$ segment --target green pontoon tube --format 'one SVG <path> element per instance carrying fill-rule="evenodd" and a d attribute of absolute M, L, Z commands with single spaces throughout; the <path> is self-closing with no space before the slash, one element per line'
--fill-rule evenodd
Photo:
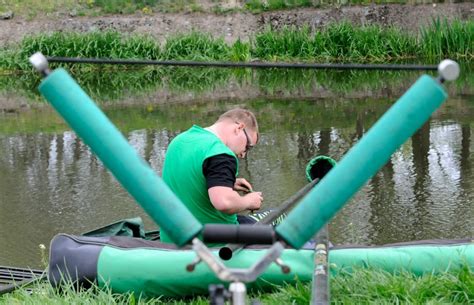
<path fill-rule="evenodd" d="M 439 65 L 440 78 L 434 79 L 427 75 L 422 76 L 374 125 L 350 151 L 341 159 L 336 167 L 305 197 L 276 229 L 278 236 L 294 248 L 299 248 L 306 242 L 332 218 L 348 201 L 388 160 L 393 153 L 428 120 L 431 115 L 447 98 L 447 94 L 441 84 L 445 80 L 455 80 L 459 74 L 459 66 L 454 61 L 446 60 Z"/>
<path fill-rule="evenodd" d="M 114 293 L 125 293 L 130 292 L 151 297 L 167 296 L 171 297 L 201 295 L 207 294 L 209 285 L 218 284 L 228 285 L 226 281 L 221 281 L 206 264 L 198 264 L 193 272 L 189 272 L 185 269 L 196 256 L 195 252 L 188 247 L 178 249 L 172 245 L 143 239 L 120 236 L 89 237 L 58 234 L 53 239 L 50 247 L 49 280 L 54 287 L 68 274 L 71 281 L 87 286 L 94 283 L 103 288 L 109 287 Z M 467 265 L 474 269 L 474 241 L 467 240 L 432 240 L 367 247 L 361 246 L 346 246 L 329 248 L 329 276 L 338 276 L 357 268 L 368 268 L 381 269 L 390 272 L 410 272 L 416 275 L 458 271 Z M 304 283 L 312 281 L 315 252 L 313 248 L 305 248 L 298 250 L 286 248 L 279 257 L 292 268 L 289 273 L 283 273 L 277 265 L 272 264 L 254 281 L 247 284 L 247 288 L 262 291 L 269 291 L 285 284 L 294 284 L 298 281 Z M 239 268 L 248 267 L 265 255 L 269 247 L 251 246 L 236 253 L 224 264 L 230 268 Z M 211 251 L 217 256 L 218 247 Z"/>
<path fill-rule="evenodd" d="M 56 110 L 91 149 L 123 186 L 155 222 L 170 235 L 171 239 L 179 246 L 186 244 L 202 230 L 202 226 L 162 180 L 138 154 L 130 145 L 122 134 L 64 69 L 60 69 L 50 72 L 47 66 L 47 61 L 41 53 L 36 53 L 30 59 L 31 63 L 45 76 L 38 89 Z"/>

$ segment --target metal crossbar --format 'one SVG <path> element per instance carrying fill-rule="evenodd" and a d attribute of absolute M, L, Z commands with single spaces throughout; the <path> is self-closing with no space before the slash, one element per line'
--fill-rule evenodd
<path fill-rule="evenodd" d="M 14 267 L 4 266 L 0 266 L 0 295 L 10 292 L 18 288 L 46 278 L 46 272 L 42 270 L 26 268 Z"/>

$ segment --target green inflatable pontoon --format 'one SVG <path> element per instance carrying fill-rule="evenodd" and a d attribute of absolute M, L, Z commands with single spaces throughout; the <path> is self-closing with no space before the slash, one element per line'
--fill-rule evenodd
<path fill-rule="evenodd" d="M 291 273 L 283 274 L 280 268 L 273 264 L 254 282 L 249 284 L 249 288 L 268 289 L 284 283 L 292 283 L 297 279 L 303 282 L 312 280 L 314 264 L 314 249 L 305 249 L 306 242 L 311 239 L 386 162 L 390 157 L 430 116 L 448 97 L 441 83 L 445 80 L 455 80 L 459 74 L 459 66 L 454 62 L 448 60 L 440 63 L 438 79 L 424 74 L 376 123 L 327 176 L 293 208 L 286 219 L 274 229 L 277 237 L 295 249 L 285 249 L 280 257 L 291 269 Z M 115 292 L 131 291 L 148 296 L 184 296 L 208 293 L 208 285 L 219 283 L 217 277 L 204 263 L 198 264 L 193 272 L 186 271 L 186 266 L 195 260 L 196 254 L 190 249 L 181 249 L 155 241 L 123 236 L 76 236 L 60 234 L 53 239 L 50 247 L 49 280 L 55 286 L 64 279 L 85 284 L 96 283 L 101 287 L 108 286 Z M 44 77 L 38 89 L 78 135 L 84 141 L 155 223 L 168 233 L 174 243 L 180 246 L 187 245 L 205 229 L 162 180 L 136 152 L 121 133 L 64 69 L 49 70 L 47 59 L 39 52 L 30 57 L 30 61 Z M 474 269 L 474 243 L 470 240 L 452 241 L 428 241 L 372 247 L 330 248 L 329 257 L 332 275 L 336 277 L 340 270 L 351 270 L 354 266 L 381 268 L 390 272 L 404 270 L 419 274 L 458 269 L 466 264 Z M 233 255 L 232 259 L 222 263 L 233 268 L 248 268 L 256 262 L 267 252 L 265 248 L 247 248 Z M 316 175 L 310 171 L 310 178 Z"/>
<path fill-rule="evenodd" d="M 189 248 L 179 249 L 172 245 L 144 239 L 120 236 L 108 236 L 96 237 L 59 234 L 51 241 L 49 269 L 49 281 L 55 286 L 65 279 L 80 283 L 86 286 L 95 283 L 102 287 L 109 286 L 114 292 L 121 293 L 132 291 L 146 296 L 190 296 L 208 293 L 208 285 L 221 283 L 205 263 L 198 264 L 193 272 L 186 271 L 186 266 L 196 258 L 196 254 Z M 404 270 L 418 275 L 435 272 L 455 271 L 467 265 L 474 269 L 474 240 L 433 240 L 368 247 L 330 247 L 329 258 L 331 269 L 331 276 L 337 276 L 343 270 L 350 272 L 353 267 L 371 267 L 393 272 Z M 249 289 L 269 290 L 285 283 L 294 283 L 297 279 L 302 282 L 312 281 L 314 262 L 314 249 L 285 249 L 281 258 L 291 269 L 290 274 L 283 274 L 280 268 L 273 264 L 254 282 L 247 285 Z M 229 268 L 248 268 L 265 253 L 266 248 L 256 247 L 245 249 L 235 254 L 231 260 L 224 262 Z"/>

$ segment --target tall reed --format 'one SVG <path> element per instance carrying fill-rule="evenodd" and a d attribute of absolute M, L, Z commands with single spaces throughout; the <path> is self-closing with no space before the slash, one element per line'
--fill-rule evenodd
<path fill-rule="evenodd" d="M 221 38 L 215 38 L 207 34 L 195 32 L 170 37 L 161 48 L 156 40 L 148 36 L 127 36 L 117 32 L 66 33 L 58 32 L 48 35 L 27 36 L 16 48 L 0 49 L 0 70 L 17 69 L 30 70 L 27 59 L 34 52 L 40 51 L 49 56 L 100 58 L 120 58 L 219 61 L 250 61 L 256 59 L 271 61 L 282 60 L 287 61 L 328 62 L 359 62 L 363 63 L 380 62 L 398 62 L 403 61 L 431 63 L 447 57 L 455 59 L 470 60 L 474 58 L 474 21 L 454 21 L 450 23 L 446 21 L 434 20 L 431 26 L 423 28 L 418 38 L 397 28 L 374 25 L 355 27 L 347 22 L 332 24 L 313 34 L 308 27 L 299 28 L 289 27 L 278 30 L 267 29 L 257 34 L 248 43 L 239 40 L 229 45 Z"/>
<path fill-rule="evenodd" d="M 181 34 L 177 36 L 169 38 L 163 48 L 161 58 L 171 60 L 171 59 L 180 60 L 186 59 L 189 60 L 225 60 L 230 58 L 230 47 L 221 38 L 215 39 L 208 35 L 196 32 L 192 32 L 189 34 Z"/>
<path fill-rule="evenodd" d="M 119 33 L 114 31 L 100 32 L 97 31 L 84 34 L 69 32 L 56 32 L 50 35 L 27 36 L 20 44 L 18 55 L 22 62 L 17 64 L 21 67 L 25 65 L 29 56 L 34 53 L 40 51 L 49 56 L 70 57 L 101 58 L 128 58 L 155 59 L 159 59 L 160 49 L 158 44 L 152 37 L 140 35 L 138 36 L 126 37 Z"/>
<path fill-rule="evenodd" d="M 278 32 L 269 29 L 256 35 L 252 56 L 268 60 L 277 59 L 297 59 L 317 61 L 346 61 L 369 62 L 383 62 L 422 57 L 418 54 L 418 43 L 416 38 L 396 28 L 385 28 L 375 25 L 360 27 L 353 27 L 348 21 L 337 24 L 333 24 L 322 30 L 317 32 L 312 35 L 307 27 L 302 29 L 292 28 L 285 28 Z"/>
<path fill-rule="evenodd" d="M 421 35 L 417 38 L 396 28 L 384 28 L 377 26 L 353 27 L 348 23 L 333 24 L 313 34 L 307 26 L 301 29 L 285 28 L 280 31 L 268 29 L 258 34 L 249 42 L 238 40 L 230 45 L 207 34 L 195 32 L 170 37 L 161 48 L 156 40 L 148 36 L 128 36 L 117 32 L 59 33 L 26 37 L 17 47 L 0 49 L 0 74 L 9 74 L 33 70 L 27 58 L 38 50 L 49 56 L 63 56 L 67 57 L 188 60 L 211 61 L 251 61 L 255 60 L 301 62 L 383 62 L 437 63 L 442 58 L 448 57 L 468 62 L 474 58 L 474 21 L 451 22 L 436 20 L 422 31 Z M 241 83 L 250 83 L 266 92 L 311 90 L 318 84 L 336 92 L 350 92 L 361 88 L 374 89 L 381 86 L 381 75 L 395 75 L 391 79 L 404 76 L 386 72 L 379 74 L 359 72 L 336 72 L 275 70 L 254 72 L 249 69 L 212 69 L 160 68 L 148 66 L 98 65 L 75 64 L 68 66 L 78 79 L 94 97 L 100 100 L 120 99 L 124 92 L 138 94 L 164 87 L 171 90 L 201 92 L 223 86 L 231 80 Z M 0 89 L 4 90 L 13 87 L 21 90 L 26 84 L 25 93 L 37 84 L 38 75 L 21 77 L 29 82 L 18 85 L 18 76 L 0 79 Z M 456 86 L 472 87 L 472 67 L 464 67 L 461 79 L 456 82 Z M 50 64 L 53 68 L 64 64 Z"/>
<path fill-rule="evenodd" d="M 474 21 L 464 21 L 455 20 L 450 23 L 446 20 L 437 19 L 433 21 L 431 26 L 422 28 L 420 42 L 422 52 L 428 57 L 435 58 L 441 58 L 445 54 L 449 54 L 456 58 L 465 59 L 472 59 L 474 56 Z"/>

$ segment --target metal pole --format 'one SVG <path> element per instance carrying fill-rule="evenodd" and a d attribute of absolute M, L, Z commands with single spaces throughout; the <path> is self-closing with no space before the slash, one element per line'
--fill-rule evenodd
<path fill-rule="evenodd" d="M 328 225 L 325 225 L 315 236 L 315 243 L 314 270 L 312 284 L 312 292 L 311 305 L 325 305 L 329 304 L 330 296 L 329 284 L 328 265 L 329 250 L 328 245 L 329 236 L 328 229 Z"/>

